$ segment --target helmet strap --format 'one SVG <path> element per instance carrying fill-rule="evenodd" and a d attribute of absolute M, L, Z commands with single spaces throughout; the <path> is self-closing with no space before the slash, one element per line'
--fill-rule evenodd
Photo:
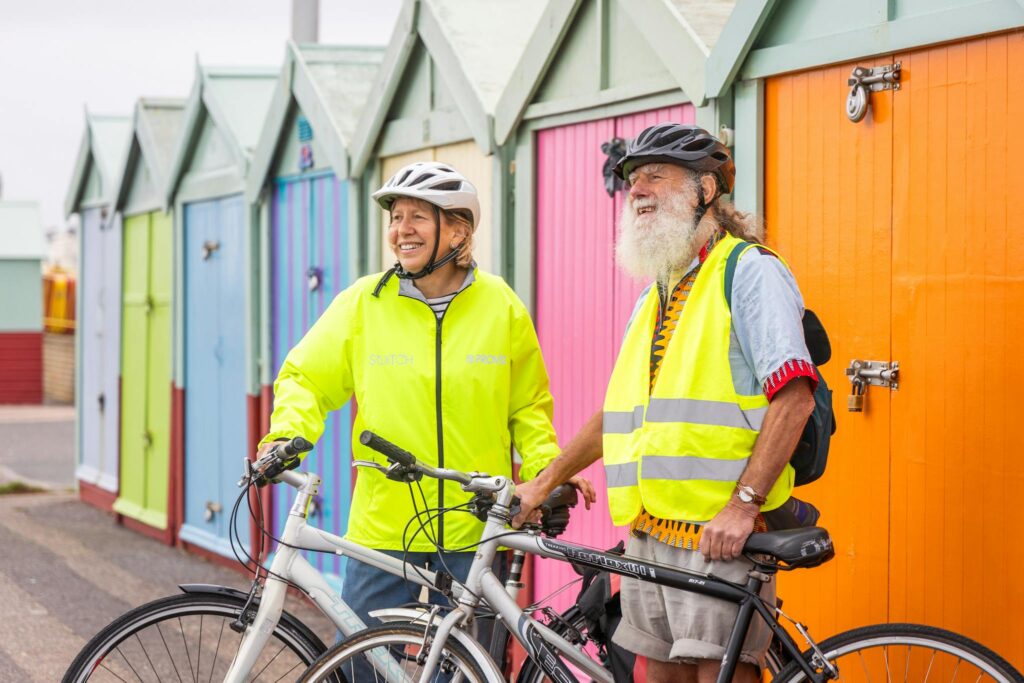
<path fill-rule="evenodd" d="M 706 213 L 710 205 L 705 201 L 705 197 L 701 178 L 698 174 L 697 180 L 698 204 L 694 213 L 694 230 L 699 225 Z"/>

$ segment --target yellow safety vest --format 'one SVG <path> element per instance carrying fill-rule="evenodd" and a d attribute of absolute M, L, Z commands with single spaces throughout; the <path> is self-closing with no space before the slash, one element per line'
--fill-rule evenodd
<path fill-rule="evenodd" d="M 729 360 L 731 310 L 724 297 L 726 261 L 731 251 L 741 240 L 728 235 L 713 248 L 703 264 L 667 348 L 655 387 L 650 391 L 650 356 L 652 335 L 660 305 L 658 287 L 651 287 L 629 328 L 609 382 L 603 409 L 603 450 L 611 516 L 616 525 L 630 524 L 643 508 L 657 518 L 695 522 L 709 521 L 726 505 L 753 450 L 769 403 L 764 394 L 742 395 L 735 391 Z M 789 496 L 793 486 L 793 468 L 788 464 L 768 494 L 763 510 L 778 508 Z"/>

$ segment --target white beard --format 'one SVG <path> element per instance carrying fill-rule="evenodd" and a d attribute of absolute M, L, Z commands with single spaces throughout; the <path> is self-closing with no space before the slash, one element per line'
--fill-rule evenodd
<path fill-rule="evenodd" d="M 620 216 L 619 235 L 616 251 L 617 261 L 627 272 L 640 279 L 666 280 L 672 272 L 688 265 L 697 254 L 701 245 L 698 238 L 700 231 L 694 220 L 695 212 L 680 193 L 675 193 L 660 204 L 652 199 L 637 200 L 636 205 L 627 197 Z M 653 206 L 655 211 L 647 214 L 637 214 L 637 208 Z"/>

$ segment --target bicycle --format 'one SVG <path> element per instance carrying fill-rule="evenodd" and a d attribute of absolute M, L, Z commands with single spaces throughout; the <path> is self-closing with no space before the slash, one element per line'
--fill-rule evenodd
<path fill-rule="evenodd" d="M 904 680 L 929 680 L 933 673 L 955 679 L 962 669 L 971 669 L 965 679 L 1020 683 L 1024 677 L 996 653 L 966 637 L 934 627 L 909 624 L 884 624 L 851 630 L 816 644 L 804 625 L 789 618 L 777 605 L 765 605 L 758 589 L 779 571 L 817 567 L 835 555 L 828 531 L 818 527 L 752 534 L 743 552 L 754 564 L 744 585 L 728 582 L 711 575 L 644 561 L 540 536 L 536 531 L 508 531 L 515 485 L 506 478 L 439 470 L 420 464 L 413 455 L 367 431 L 361 435 L 361 442 L 386 456 L 392 466 L 376 466 L 390 477 L 412 481 L 424 476 L 455 481 L 490 508 L 478 551 L 457 606 L 445 615 L 435 609 L 411 622 L 374 626 L 349 637 L 320 656 L 301 677 L 301 683 L 335 680 L 354 681 L 351 667 L 369 657 L 376 677 L 390 681 L 432 681 L 436 675 L 472 683 L 495 683 L 502 680 L 483 648 L 463 633 L 472 624 L 476 607 L 485 599 L 526 650 L 535 666 L 554 681 L 577 681 L 568 664 L 601 683 L 613 683 L 611 674 L 587 656 L 580 647 L 520 609 L 489 568 L 498 544 L 542 557 L 606 571 L 735 603 L 738 611 L 717 681 L 732 681 L 743 641 L 755 613 L 769 625 L 774 637 L 770 660 L 774 681 L 888 680 L 902 673 Z M 809 646 L 803 652 L 778 619 L 790 620 Z"/>
<path fill-rule="evenodd" d="M 270 568 L 257 569 L 248 593 L 220 585 L 182 584 L 182 594 L 159 599 L 127 612 L 95 635 L 71 663 L 63 679 L 64 683 L 139 680 L 151 681 L 218 680 L 233 683 L 249 680 L 285 680 L 298 675 L 327 649 L 322 640 L 297 618 L 282 609 L 288 586 L 297 587 L 347 637 L 367 627 L 300 552 L 307 550 L 340 554 L 404 578 L 417 586 L 440 591 L 457 600 L 465 589 L 446 572 L 423 569 L 308 525 L 308 510 L 322 483 L 318 475 L 289 470 L 298 463 L 298 455 L 313 449 L 310 443 L 299 436 L 252 463 L 246 460 L 245 473 L 239 484 L 243 489 L 232 509 L 233 537 L 239 537 L 235 525 L 238 509 L 253 487 L 272 482 L 283 482 L 298 490 Z M 424 609 L 404 607 L 371 612 L 372 616 L 386 623 L 418 618 Z M 514 597 L 520 586 L 523 555 L 517 552 L 511 563 L 506 593 Z M 554 621 L 585 629 L 581 615 L 571 609 L 564 614 L 551 616 Z M 571 503 L 575 505 L 575 490 L 567 486 L 550 499 L 556 509 L 571 502 L 565 490 L 572 491 Z M 568 512 L 553 515 L 547 531 L 557 533 L 568 520 Z M 493 666 L 493 658 L 487 656 L 480 665 Z M 390 664 L 382 657 L 376 664 L 386 669 Z M 263 516 L 249 512 L 259 525 Z M 472 639 L 465 631 L 457 637 Z M 494 648 L 504 647 L 496 638 Z"/>

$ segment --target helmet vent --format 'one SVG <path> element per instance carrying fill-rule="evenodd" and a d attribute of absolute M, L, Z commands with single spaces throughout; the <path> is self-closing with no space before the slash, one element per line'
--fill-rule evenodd
<path fill-rule="evenodd" d="M 444 191 L 457 191 L 461 190 L 462 186 L 461 181 L 449 181 L 433 186 L 432 189 Z"/>

